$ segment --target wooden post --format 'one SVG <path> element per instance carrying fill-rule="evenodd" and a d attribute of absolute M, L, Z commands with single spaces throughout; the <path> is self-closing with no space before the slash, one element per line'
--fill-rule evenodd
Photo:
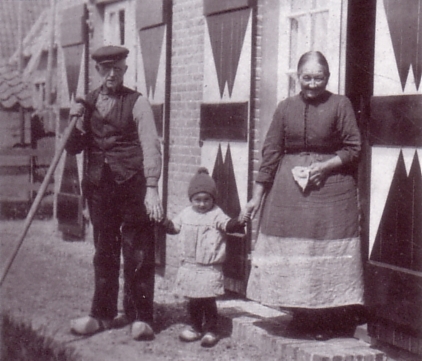
<path fill-rule="evenodd" d="M 21 77 L 23 73 L 23 32 L 22 23 L 23 19 L 22 13 L 23 9 L 22 1 L 18 1 L 18 70 Z M 23 145 L 25 144 L 25 115 L 24 110 L 21 104 L 19 102 L 19 107 L 20 129 L 20 144 Z"/>
<path fill-rule="evenodd" d="M 46 89 L 46 99 L 45 99 L 47 107 L 51 106 L 52 100 L 52 71 L 53 63 L 54 43 L 55 13 L 55 0 L 50 0 L 51 7 L 50 24 L 50 32 L 47 63 L 46 86 L 45 91 Z"/>

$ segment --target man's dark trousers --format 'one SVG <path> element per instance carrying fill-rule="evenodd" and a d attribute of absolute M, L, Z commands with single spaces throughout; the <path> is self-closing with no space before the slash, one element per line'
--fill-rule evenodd
<path fill-rule="evenodd" d="M 153 314 L 154 279 L 155 275 L 154 238 L 154 226 L 147 216 L 144 200 L 146 189 L 144 174 L 138 173 L 121 184 L 115 182 L 113 175 L 108 165 L 104 164 L 101 180 L 97 186 L 88 180 L 84 182 L 84 192 L 88 202 L 91 220 L 93 225 L 95 252 L 94 259 L 95 281 L 95 290 L 91 310 L 91 316 L 99 319 L 112 320 L 117 314 L 119 283 L 120 258 L 122 251 L 124 264 L 124 290 L 123 305 L 125 313 L 129 321 L 143 321 L 152 324 Z"/>

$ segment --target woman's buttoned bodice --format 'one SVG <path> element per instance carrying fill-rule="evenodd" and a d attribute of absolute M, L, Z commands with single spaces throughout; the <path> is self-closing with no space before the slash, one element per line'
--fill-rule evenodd
<path fill-rule="evenodd" d="M 360 150 L 360 133 L 356 124 L 354 112 L 351 103 L 346 97 L 326 92 L 314 100 L 307 100 L 300 94 L 280 102 L 276 110 L 264 144 L 262 154 L 263 158 L 257 182 L 272 182 L 281 157 L 285 154 L 309 152 L 338 155 L 345 166 L 357 160 Z"/>

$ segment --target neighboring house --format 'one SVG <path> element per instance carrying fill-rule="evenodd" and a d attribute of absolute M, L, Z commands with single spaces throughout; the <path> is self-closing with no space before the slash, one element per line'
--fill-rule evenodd
<path fill-rule="evenodd" d="M 30 118 L 33 107 L 31 86 L 25 81 L 20 73 L 8 64 L 2 64 L 0 67 L 0 148 L 12 147 L 19 144 L 30 143 L 29 133 L 30 135 Z"/>
<path fill-rule="evenodd" d="M 45 86 L 47 79 L 46 70 L 47 58 L 49 46 L 50 22 L 52 17 L 48 10 L 51 0 L 22 0 L 18 1 L 2 0 L 0 4 L 0 39 L 1 43 L 0 92 L 0 143 L 1 217 L 24 217 L 27 212 L 47 169 L 55 150 L 55 117 L 46 112 L 45 103 Z M 40 207 L 44 209 L 48 208 L 46 215 L 52 215 L 53 197 L 47 195 L 53 191 L 50 185 Z M 54 71 L 54 61 L 50 74 Z"/>
<path fill-rule="evenodd" d="M 34 110 L 38 115 L 42 117 L 47 131 L 55 132 L 55 124 L 54 117 L 49 112 L 56 101 L 57 85 L 57 54 L 58 42 L 55 29 L 51 28 L 57 25 L 54 23 L 53 10 L 50 8 L 45 8 L 41 13 L 22 40 L 22 47 L 17 49 L 9 59 L 9 63 L 17 67 L 21 56 L 23 60 L 22 76 L 31 85 Z M 47 99 L 47 92 L 50 88 L 50 99 Z M 48 59 L 51 55 L 51 60 Z"/>
<path fill-rule="evenodd" d="M 1 210 L 0 219 L 7 218 L 24 217 L 28 210 L 29 206 L 42 178 L 45 166 L 51 158 L 47 155 L 41 155 L 37 150 L 33 149 L 35 136 L 41 137 L 40 131 L 35 129 L 36 124 L 33 118 L 32 85 L 24 80 L 21 73 L 8 64 L 2 64 L 0 68 L 0 206 Z M 52 198 L 50 197 L 50 213 L 51 215 Z M 44 199 L 43 204 L 47 204 Z"/>
<path fill-rule="evenodd" d="M 34 63 L 34 49 L 28 49 L 28 34 L 32 33 L 34 38 L 39 39 L 40 32 L 34 32 L 34 30 L 39 28 L 40 16 L 43 12 L 50 4 L 50 0 L 0 0 L 0 64 L 2 64 L 0 69 L 2 85 L 0 90 L 2 102 L 9 109 L 13 107 L 17 112 L 20 102 L 15 103 L 15 99 L 21 100 L 26 99 L 22 107 L 27 113 L 30 104 L 31 110 L 37 109 L 39 101 L 31 88 L 32 83 L 28 76 L 33 71 L 33 66 L 28 66 L 29 63 Z M 23 117 L 13 124 L 16 129 L 20 129 L 19 139 L 17 141 L 15 136 L 8 137 L 6 133 L 2 132 L 2 137 L 6 138 L 0 143 L 2 147 L 6 147 L 15 141 L 15 143 L 22 142 L 20 143 L 30 142 L 30 134 L 24 130 L 29 128 L 28 114 L 26 114 L 26 122 L 25 127 L 19 123 L 23 122 Z M 5 129 L 7 121 L 9 127 L 12 121 L 9 117 L 8 120 L 1 119 L 0 128 Z"/>
<path fill-rule="evenodd" d="M 18 154 L 26 144 L 29 144 L 30 124 L 30 120 L 32 109 L 32 97 L 31 90 L 27 83 L 23 81 L 21 74 L 5 63 L 0 66 L 0 206 L 1 210 L 0 219 L 12 216 L 16 213 L 17 204 L 27 204 L 30 200 L 30 188 L 29 190 L 31 155 L 26 155 Z"/>
<path fill-rule="evenodd" d="M 95 49 L 107 43 L 129 47 L 127 85 L 142 92 L 151 101 L 158 130 L 162 138 L 164 163 L 160 189 L 167 213 L 171 218 L 188 203 L 184 190 L 199 165 L 208 167 L 224 196 L 221 205 L 226 212 L 234 215 L 247 202 L 258 167 L 262 143 L 278 101 L 297 93 L 296 66 L 299 55 L 310 49 L 320 50 L 327 55 L 331 72 L 329 90 L 349 96 L 357 113 L 364 140 L 364 148 L 359 178 L 359 191 L 362 208 L 362 238 L 364 242 L 364 259 L 367 265 L 368 303 L 375 316 L 368 327 L 371 336 L 414 352 L 422 353 L 421 324 L 422 304 L 422 179 L 420 164 L 422 149 L 422 73 L 421 0 L 229 0 L 65 0 L 56 2 L 57 79 L 55 98 L 56 129 L 59 137 L 66 124 L 71 99 L 98 86 L 98 80 L 90 56 Z M 82 199 L 80 192 L 83 158 L 65 155 L 57 173 L 58 205 L 58 221 L 73 225 L 62 230 L 83 234 Z M 231 235 L 228 244 L 228 259 L 225 267 L 226 289 L 244 294 L 249 270 L 249 257 L 258 224 L 254 221 L 247 235 Z M 157 273 L 171 283 L 178 265 L 177 243 L 171 237 L 159 239 L 157 250 Z"/>
<path fill-rule="evenodd" d="M 39 17 L 43 10 L 50 6 L 50 0 L 1 0 L 0 3 L 0 59 L 8 61 L 11 56 L 15 53 L 18 48 L 21 39 L 19 37 L 23 38 L 28 32 Z"/>

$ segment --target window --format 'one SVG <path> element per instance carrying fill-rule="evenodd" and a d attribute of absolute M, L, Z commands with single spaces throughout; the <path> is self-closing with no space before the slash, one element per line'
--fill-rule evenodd
<path fill-rule="evenodd" d="M 125 12 L 124 10 L 120 10 L 119 13 L 119 28 L 120 40 L 120 44 L 123 45 L 125 44 Z"/>
<path fill-rule="evenodd" d="M 310 50 L 318 50 L 327 55 L 326 43 L 327 45 L 329 11 L 328 6 L 329 0 L 295 0 L 291 2 L 291 11 L 288 17 L 290 25 L 289 68 L 287 73 L 289 78 L 288 92 L 290 96 L 296 94 L 298 90 L 298 84 L 296 74 L 296 67 L 300 56 L 304 53 Z"/>
<path fill-rule="evenodd" d="M 105 42 L 111 44 L 115 45 L 117 44 L 121 45 L 125 45 L 125 9 L 120 9 L 122 10 L 108 12 L 107 16 L 105 36 Z"/>
<path fill-rule="evenodd" d="M 311 50 L 321 51 L 326 57 L 330 67 L 331 76 L 327 89 L 335 93 L 344 93 L 346 24 L 347 14 L 347 1 L 343 0 L 292 0 L 281 3 L 280 9 L 279 68 L 279 84 L 278 93 L 280 99 L 297 94 L 299 90 L 299 86 L 296 75 L 297 62 L 302 54 Z"/>
<path fill-rule="evenodd" d="M 117 45 L 126 47 L 130 51 L 126 60 L 128 68 L 125 74 L 124 81 L 125 85 L 130 88 L 136 89 L 138 80 L 139 66 L 137 65 L 139 42 L 138 30 L 136 24 L 136 9 L 137 1 L 129 0 L 115 1 L 106 4 L 104 8 L 104 18 L 103 41 L 103 45 Z"/>
<path fill-rule="evenodd" d="M 43 81 L 41 82 L 36 82 L 35 85 L 35 91 L 33 97 L 34 104 L 34 108 L 38 110 L 43 109 L 46 98 L 45 89 L 45 82 Z"/>

